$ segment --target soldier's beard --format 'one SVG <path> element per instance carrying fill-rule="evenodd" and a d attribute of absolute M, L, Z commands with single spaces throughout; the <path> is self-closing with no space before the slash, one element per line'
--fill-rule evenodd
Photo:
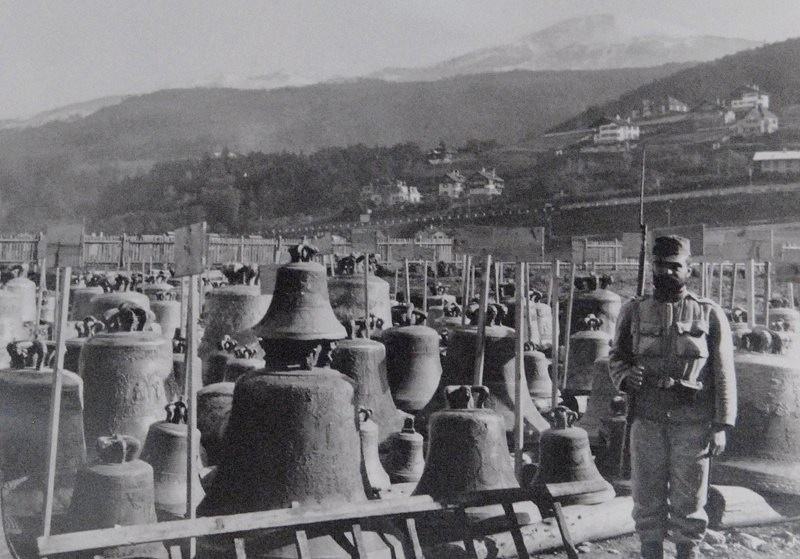
<path fill-rule="evenodd" d="M 675 296 L 679 294 L 685 285 L 686 282 L 674 276 L 668 275 L 653 275 L 653 286 L 657 292 L 667 297 Z"/>

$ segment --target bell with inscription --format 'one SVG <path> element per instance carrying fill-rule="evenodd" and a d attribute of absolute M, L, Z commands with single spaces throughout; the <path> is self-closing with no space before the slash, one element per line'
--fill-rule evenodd
<path fill-rule="evenodd" d="M 132 525 L 152 524 L 157 521 L 154 500 L 153 470 L 151 466 L 138 458 L 140 443 L 135 437 L 115 435 L 101 437 L 97 439 L 96 453 L 99 458 L 98 462 L 81 470 L 78 474 L 75 490 L 68 517 L 71 532 Z M 100 556 L 106 558 L 168 559 L 167 551 L 161 542 L 104 549 Z M 97 557 L 97 551 L 91 551 L 79 556 L 86 559 Z"/>

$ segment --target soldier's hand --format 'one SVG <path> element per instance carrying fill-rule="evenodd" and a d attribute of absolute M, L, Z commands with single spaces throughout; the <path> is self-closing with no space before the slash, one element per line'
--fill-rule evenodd
<path fill-rule="evenodd" d="M 642 387 L 643 379 L 643 374 L 644 370 L 642 366 L 631 366 L 628 370 L 625 380 L 626 388 L 630 389 L 637 390 Z"/>
<path fill-rule="evenodd" d="M 724 427 L 719 427 L 715 426 L 712 431 L 709 443 L 709 454 L 712 456 L 718 456 L 724 452 L 726 447 L 726 431 Z"/>

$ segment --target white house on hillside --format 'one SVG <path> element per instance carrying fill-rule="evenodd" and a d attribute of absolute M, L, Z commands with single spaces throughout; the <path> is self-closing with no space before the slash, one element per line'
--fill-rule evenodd
<path fill-rule="evenodd" d="M 752 109 L 741 119 L 736 122 L 732 128 L 735 135 L 744 137 L 771 134 L 778 130 L 778 117 L 773 113 L 764 107 L 758 106 Z"/>
<path fill-rule="evenodd" d="M 438 195 L 456 199 L 462 197 L 465 192 L 466 177 L 458 171 L 454 170 L 446 174 L 444 178 L 438 185 Z"/>
<path fill-rule="evenodd" d="M 749 85 L 737 88 L 731 95 L 731 100 L 730 105 L 732 110 L 736 111 L 748 108 L 754 108 L 760 106 L 765 109 L 769 109 L 769 94 L 760 90 L 759 86 L 755 85 Z"/>
<path fill-rule="evenodd" d="M 421 202 L 421 195 L 416 186 L 410 186 L 404 181 L 397 180 L 388 190 L 388 191 L 384 197 L 384 201 L 386 204 L 391 206 L 404 203 L 417 204 Z"/>
<path fill-rule="evenodd" d="M 756 152 L 753 157 L 753 162 L 760 164 L 760 171 L 763 173 L 779 173 L 783 174 L 794 173 L 800 173 L 800 151 L 764 151 L 760 152 Z"/>
<path fill-rule="evenodd" d="M 487 200 L 502 194 L 505 185 L 505 181 L 497 175 L 494 169 L 489 171 L 482 167 L 481 171 L 476 172 L 469 178 L 468 185 L 468 195 L 470 199 L 482 199 Z"/>
<path fill-rule="evenodd" d="M 617 117 L 613 119 L 604 118 L 592 124 L 592 128 L 596 128 L 597 132 L 593 136 L 593 142 L 596 144 L 613 144 L 639 140 L 640 130 L 639 126 L 633 124 L 628 120 L 623 120 Z"/>

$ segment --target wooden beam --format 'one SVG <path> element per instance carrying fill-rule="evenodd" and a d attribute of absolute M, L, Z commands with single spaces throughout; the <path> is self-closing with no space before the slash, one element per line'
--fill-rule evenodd
<path fill-rule="evenodd" d="M 94 549 L 161 541 L 227 534 L 252 530 L 301 527 L 328 522 L 358 521 L 366 517 L 389 516 L 399 514 L 414 514 L 449 510 L 449 506 L 434 502 L 430 496 L 421 495 L 407 498 L 342 504 L 332 511 L 330 507 L 315 507 L 273 510 L 222 516 L 215 516 L 134 526 L 123 526 L 37 538 L 37 545 L 40 556 L 45 556 Z"/>
<path fill-rule="evenodd" d="M 491 255 L 486 255 L 484 263 L 483 278 L 478 318 L 478 326 L 476 350 L 474 364 L 473 375 L 473 386 L 481 386 L 483 382 L 483 373 L 485 353 L 485 345 L 486 309 L 488 302 L 490 275 L 490 269 L 492 261 Z"/>
<path fill-rule="evenodd" d="M 518 261 L 516 265 L 515 280 L 515 327 L 516 331 L 515 356 L 514 403 L 514 459 L 515 471 L 518 481 L 522 481 L 522 452 L 524 440 L 524 422 L 522 408 L 522 394 L 523 386 L 527 387 L 525 374 L 524 361 L 525 326 L 524 320 L 523 297 L 524 285 L 525 263 Z"/>
<path fill-rule="evenodd" d="M 571 267 L 568 302 L 567 307 L 565 320 L 564 349 L 564 360 L 563 371 L 562 390 L 566 389 L 568 373 L 569 360 L 570 354 L 572 318 L 576 273 L 576 265 L 573 261 Z"/>

